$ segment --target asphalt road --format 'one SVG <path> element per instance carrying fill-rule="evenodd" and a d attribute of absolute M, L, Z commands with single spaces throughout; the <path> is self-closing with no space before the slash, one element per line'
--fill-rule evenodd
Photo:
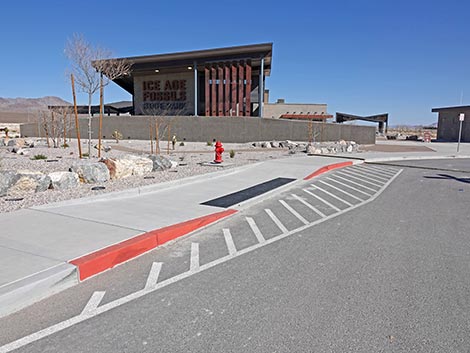
<path fill-rule="evenodd" d="M 350 167 L 301 184 L 253 206 L 228 220 L 158 249 L 10 316 L 0 320 L 0 352 L 19 347 L 18 352 L 390 352 L 467 352 L 470 345 L 468 330 L 470 323 L 470 223 L 467 218 L 470 202 L 470 160 L 408 162 L 428 169 L 378 165 Z"/>

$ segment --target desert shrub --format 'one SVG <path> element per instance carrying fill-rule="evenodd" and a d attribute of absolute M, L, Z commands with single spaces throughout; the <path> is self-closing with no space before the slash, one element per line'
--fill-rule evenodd
<path fill-rule="evenodd" d="M 213 146 L 213 142 L 209 141 L 207 141 L 207 146 Z"/>
<path fill-rule="evenodd" d="M 47 158 L 47 156 L 42 154 L 37 154 L 32 157 L 30 158 L 33 160 L 46 160 Z"/>
<path fill-rule="evenodd" d="M 119 139 L 120 141 L 123 137 L 122 133 L 117 130 L 116 130 L 112 133 L 112 137 L 116 140 L 116 143 L 119 143 Z"/>
<path fill-rule="evenodd" d="M 232 148 L 229 152 L 229 154 L 230 158 L 234 158 L 236 153 Z"/>

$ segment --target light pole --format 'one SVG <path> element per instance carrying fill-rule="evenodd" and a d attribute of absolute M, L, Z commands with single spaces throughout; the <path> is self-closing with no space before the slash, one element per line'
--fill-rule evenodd
<path fill-rule="evenodd" d="M 465 114 L 464 113 L 460 113 L 459 116 L 459 133 L 458 140 L 457 153 L 459 153 L 461 139 L 462 127 L 465 116 Z"/>

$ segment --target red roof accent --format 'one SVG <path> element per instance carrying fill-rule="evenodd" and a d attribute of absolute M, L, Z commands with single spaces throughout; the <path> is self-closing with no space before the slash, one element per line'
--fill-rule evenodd
<path fill-rule="evenodd" d="M 333 118 L 333 116 L 328 114 L 284 114 L 280 116 L 280 118 L 287 119 L 297 119 L 316 120 L 324 120 L 328 119 Z"/>

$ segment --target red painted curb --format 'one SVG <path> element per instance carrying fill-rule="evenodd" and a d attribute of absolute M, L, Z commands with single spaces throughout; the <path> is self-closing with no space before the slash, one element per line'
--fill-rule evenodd
<path fill-rule="evenodd" d="M 81 281 L 106 270 L 155 248 L 156 247 L 176 238 L 180 237 L 237 212 L 238 211 L 229 209 L 225 211 L 220 212 L 201 217 L 177 224 L 154 230 L 137 236 L 122 242 L 72 260 L 68 262 L 78 267 L 79 273 L 79 278 Z"/>
<path fill-rule="evenodd" d="M 344 162 L 328 165 L 321 168 L 320 168 L 311 174 L 305 177 L 304 180 L 308 180 L 313 178 L 314 177 L 334 169 L 340 168 L 348 166 L 353 165 L 353 162 L 349 161 L 348 162 Z"/>

